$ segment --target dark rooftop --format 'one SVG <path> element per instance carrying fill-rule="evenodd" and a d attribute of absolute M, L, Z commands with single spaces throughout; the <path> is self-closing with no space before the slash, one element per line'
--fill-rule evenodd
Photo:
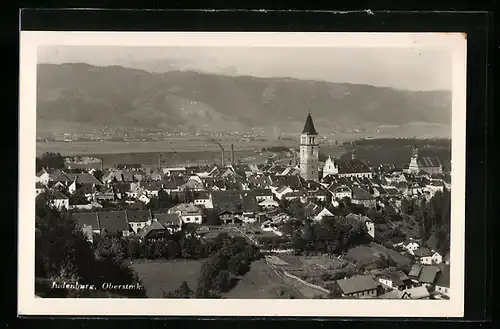
<path fill-rule="evenodd" d="M 352 277 L 346 279 L 336 280 L 343 294 L 350 294 L 370 290 L 377 289 L 378 283 L 374 280 L 372 276 L 368 275 L 356 275 Z"/>
<path fill-rule="evenodd" d="M 308 114 L 304 127 L 302 134 L 314 135 L 318 135 L 318 134 L 315 129 L 312 118 L 310 114 Z"/>

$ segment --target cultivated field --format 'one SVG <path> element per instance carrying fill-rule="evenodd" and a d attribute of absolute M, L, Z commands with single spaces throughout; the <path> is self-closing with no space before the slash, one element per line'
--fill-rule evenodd
<path fill-rule="evenodd" d="M 387 258 L 390 256 L 397 264 L 402 265 L 410 265 L 410 260 L 406 257 L 402 255 L 398 252 L 384 247 L 378 244 L 373 243 L 369 245 L 362 245 L 355 247 L 351 249 L 347 252 L 347 257 L 354 262 L 359 266 L 364 266 L 369 265 L 375 262 L 380 259 L 383 254 Z"/>
<path fill-rule="evenodd" d="M 340 260 L 326 256 L 303 256 L 281 255 L 279 256 L 267 256 L 268 261 L 277 268 L 307 282 L 321 287 L 325 286 L 324 278 L 323 275 L 327 275 L 331 278 L 335 276 L 337 272 L 346 271 L 350 265 L 353 269 L 353 265 L 344 260 Z M 303 296 L 303 298 L 312 299 L 318 296 L 327 297 L 326 293 L 302 283 L 292 278 L 285 277 L 285 282 L 295 287 Z"/>
<path fill-rule="evenodd" d="M 250 271 L 245 274 L 239 281 L 234 288 L 227 293 L 223 294 L 223 298 L 265 299 L 284 299 L 292 298 L 299 299 L 304 297 L 292 287 L 281 279 L 270 266 L 266 264 L 265 260 L 257 260 L 252 263 Z"/>
<path fill-rule="evenodd" d="M 132 268 L 136 271 L 146 289 L 147 296 L 150 298 L 163 298 L 163 292 L 167 292 L 175 289 L 179 287 L 182 281 L 186 281 L 191 289 L 195 288 L 199 271 L 203 263 L 203 260 L 179 260 L 157 261 L 142 260 L 140 261 L 136 261 L 131 264 Z"/>
<path fill-rule="evenodd" d="M 174 139 L 170 141 L 154 142 L 115 142 L 111 141 L 99 142 L 37 142 L 36 147 L 37 156 L 47 152 L 59 153 L 64 156 L 91 156 L 104 159 L 104 166 L 120 164 L 135 164 L 158 165 L 158 155 L 162 154 L 163 165 L 200 165 L 216 163 L 220 165 L 221 151 L 220 146 L 205 140 L 192 140 L 187 139 Z M 220 142 L 225 150 L 225 158 L 229 163 L 230 157 L 230 143 L 234 146 L 235 160 L 244 163 L 264 163 L 273 153 L 269 152 L 257 153 L 255 151 L 264 148 L 280 146 L 289 148 L 298 147 L 298 142 L 289 140 L 275 141 L 239 141 L 225 140 Z M 325 145 L 321 147 L 321 152 L 339 158 L 345 151 L 342 147 L 338 146 Z M 282 160 L 288 163 L 292 158 Z"/>
<path fill-rule="evenodd" d="M 114 141 L 90 142 L 37 142 L 37 153 L 50 152 L 58 152 L 64 155 L 103 154 L 158 152 L 214 152 L 220 155 L 220 147 L 215 143 L 205 139 L 187 138 L 173 138 L 166 141 L 136 141 L 132 142 Z M 283 140 L 281 141 L 274 140 L 260 141 L 250 141 L 220 140 L 221 145 L 224 147 L 229 158 L 230 144 L 233 144 L 235 151 L 252 150 L 275 146 L 294 147 L 298 147 L 298 141 Z"/>

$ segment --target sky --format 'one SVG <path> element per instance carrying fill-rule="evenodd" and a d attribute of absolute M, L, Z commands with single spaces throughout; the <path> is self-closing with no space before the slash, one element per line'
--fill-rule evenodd
<path fill-rule="evenodd" d="M 43 46 L 38 49 L 38 62 L 59 64 L 81 62 L 99 66 L 119 65 L 159 72 L 173 70 L 191 70 L 229 75 L 249 75 L 259 77 L 284 77 L 370 85 L 410 90 L 452 90 L 452 72 L 451 51 L 443 48 L 326 48 L 218 47 L 160 47 L 106 46 Z"/>

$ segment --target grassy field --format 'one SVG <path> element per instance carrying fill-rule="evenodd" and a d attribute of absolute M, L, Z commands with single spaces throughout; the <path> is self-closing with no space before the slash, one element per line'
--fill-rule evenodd
<path fill-rule="evenodd" d="M 371 264 L 377 261 L 383 254 L 386 258 L 390 256 L 396 263 L 401 265 L 410 264 L 410 260 L 396 251 L 384 247 L 378 244 L 373 243 L 369 245 L 362 245 L 355 247 L 351 249 L 347 252 L 347 257 L 356 263 L 356 265 L 363 266 Z"/>
<path fill-rule="evenodd" d="M 60 153 L 64 156 L 93 156 L 104 159 L 104 165 L 123 164 L 134 164 L 157 165 L 160 152 L 165 165 L 192 164 L 204 164 L 221 163 L 221 150 L 218 145 L 204 140 L 192 140 L 187 139 L 174 139 L 170 141 L 154 142 L 118 142 L 108 141 L 100 143 L 96 142 L 74 142 L 70 143 L 60 142 L 36 142 L 36 152 L 38 156 L 46 152 Z M 230 161 L 230 144 L 233 144 L 235 155 L 235 161 L 240 161 L 244 163 L 262 163 L 273 153 L 265 152 L 261 154 L 254 151 L 269 147 L 282 146 L 289 148 L 298 147 L 298 142 L 289 140 L 275 141 L 247 141 L 249 142 L 227 140 L 220 142 L 224 148 L 226 161 Z M 342 147 L 325 144 L 321 146 L 321 152 L 339 158 L 345 151 Z"/>
<path fill-rule="evenodd" d="M 252 263 L 250 271 L 245 274 L 239 281 L 236 286 L 227 293 L 223 294 L 223 298 L 244 299 L 287 299 L 291 297 L 298 299 L 303 298 L 298 292 L 285 282 L 266 264 L 265 260 L 257 260 Z"/>
<path fill-rule="evenodd" d="M 184 138 L 173 138 L 167 141 L 124 142 L 116 141 L 90 142 L 37 142 L 37 153 L 50 152 L 58 152 L 64 155 L 97 154 L 137 153 L 150 152 L 215 152 L 220 154 L 220 147 L 216 144 L 208 140 Z M 269 141 L 249 141 L 221 140 L 220 142 L 229 157 L 230 148 L 230 144 L 233 144 L 235 151 L 250 150 L 265 148 L 273 146 L 298 147 L 298 142 L 288 140 L 278 141 L 267 140 Z"/>
<path fill-rule="evenodd" d="M 186 281 L 192 290 L 195 288 L 198 274 L 204 260 L 182 260 L 154 261 L 142 260 L 140 261 L 133 262 L 132 267 L 137 273 L 142 281 L 146 289 L 147 295 L 150 298 L 162 298 L 163 293 L 178 288 L 182 281 Z"/>

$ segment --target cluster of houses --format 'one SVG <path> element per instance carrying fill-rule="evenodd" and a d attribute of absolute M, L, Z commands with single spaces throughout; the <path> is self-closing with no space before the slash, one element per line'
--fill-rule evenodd
<path fill-rule="evenodd" d="M 445 299 L 450 297 L 450 253 L 443 256 L 438 252 L 430 248 L 420 246 L 419 240 L 410 239 L 407 241 L 393 245 L 401 249 L 402 253 L 407 252 L 414 256 L 415 262 L 407 274 L 394 268 L 390 268 L 383 270 L 372 270 L 370 274 L 362 275 L 358 275 L 337 281 L 338 285 L 341 290 L 344 297 L 367 298 L 394 299 Z"/>
<path fill-rule="evenodd" d="M 450 267 L 449 262 L 445 263 L 430 265 L 418 263 L 413 265 L 408 273 L 392 268 L 380 271 L 373 271 L 369 274 L 361 275 L 357 275 L 336 281 L 343 297 L 352 298 L 368 298 L 391 299 L 448 299 L 451 293 L 450 288 Z"/>
<path fill-rule="evenodd" d="M 152 168 L 112 169 L 105 171 L 99 179 L 94 176 L 95 169 L 79 173 L 45 169 L 36 174 L 36 195 L 46 191 L 54 207 L 86 211 L 102 208 L 102 204 L 124 200 L 131 210 L 140 209 L 163 191 L 179 204 L 181 223 L 202 224 L 205 220 L 207 211 L 214 210 L 222 223 L 260 223 L 263 229 L 278 233 L 280 224 L 288 218 L 279 209 L 280 200 L 300 200 L 308 217 L 318 221 L 327 216 L 334 216 L 328 208 L 338 207 L 341 200 L 347 198 L 353 203 L 372 208 L 378 206 L 382 208 L 389 204 L 399 211 L 402 198 L 428 197 L 449 187 L 449 177 L 441 173 L 430 174 L 421 170 L 417 173 L 392 171 L 382 174 L 367 166 L 366 162 L 354 158 L 335 162 L 330 158 L 325 162 L 321 180 L 306 180 L 300 175 L 299 166 L 275 164 L 244 164 L 220 166 L 200 166 L 169 168 Z M 92 227 L 92 232 L 105 231 L 109 234 L 116 234 L 115 228 L 120 228 L 124 235 L 137 233 L 154 222 L 154 216 L 150 215 L 148 221 L 134 222 L 123 215 L 111 215 L 108 220 L 96 220 Z M 356 219 L 365 222 L 372 238 L 375 233 L 374 224 L 365 216 L 352 216 Z M 173 229 L 170 217 L 168 223 L 158 222 L 154 226 L 161 224 L 166 228 Z M 120 225 L 105 226 L 112 221 L 122 221 Z M 81 196 L 75 202 L 74 194 Z M 101 209 L 98 217 L 105 213 Z M 435 257 L 426 255 L 421 257 Z"/>

